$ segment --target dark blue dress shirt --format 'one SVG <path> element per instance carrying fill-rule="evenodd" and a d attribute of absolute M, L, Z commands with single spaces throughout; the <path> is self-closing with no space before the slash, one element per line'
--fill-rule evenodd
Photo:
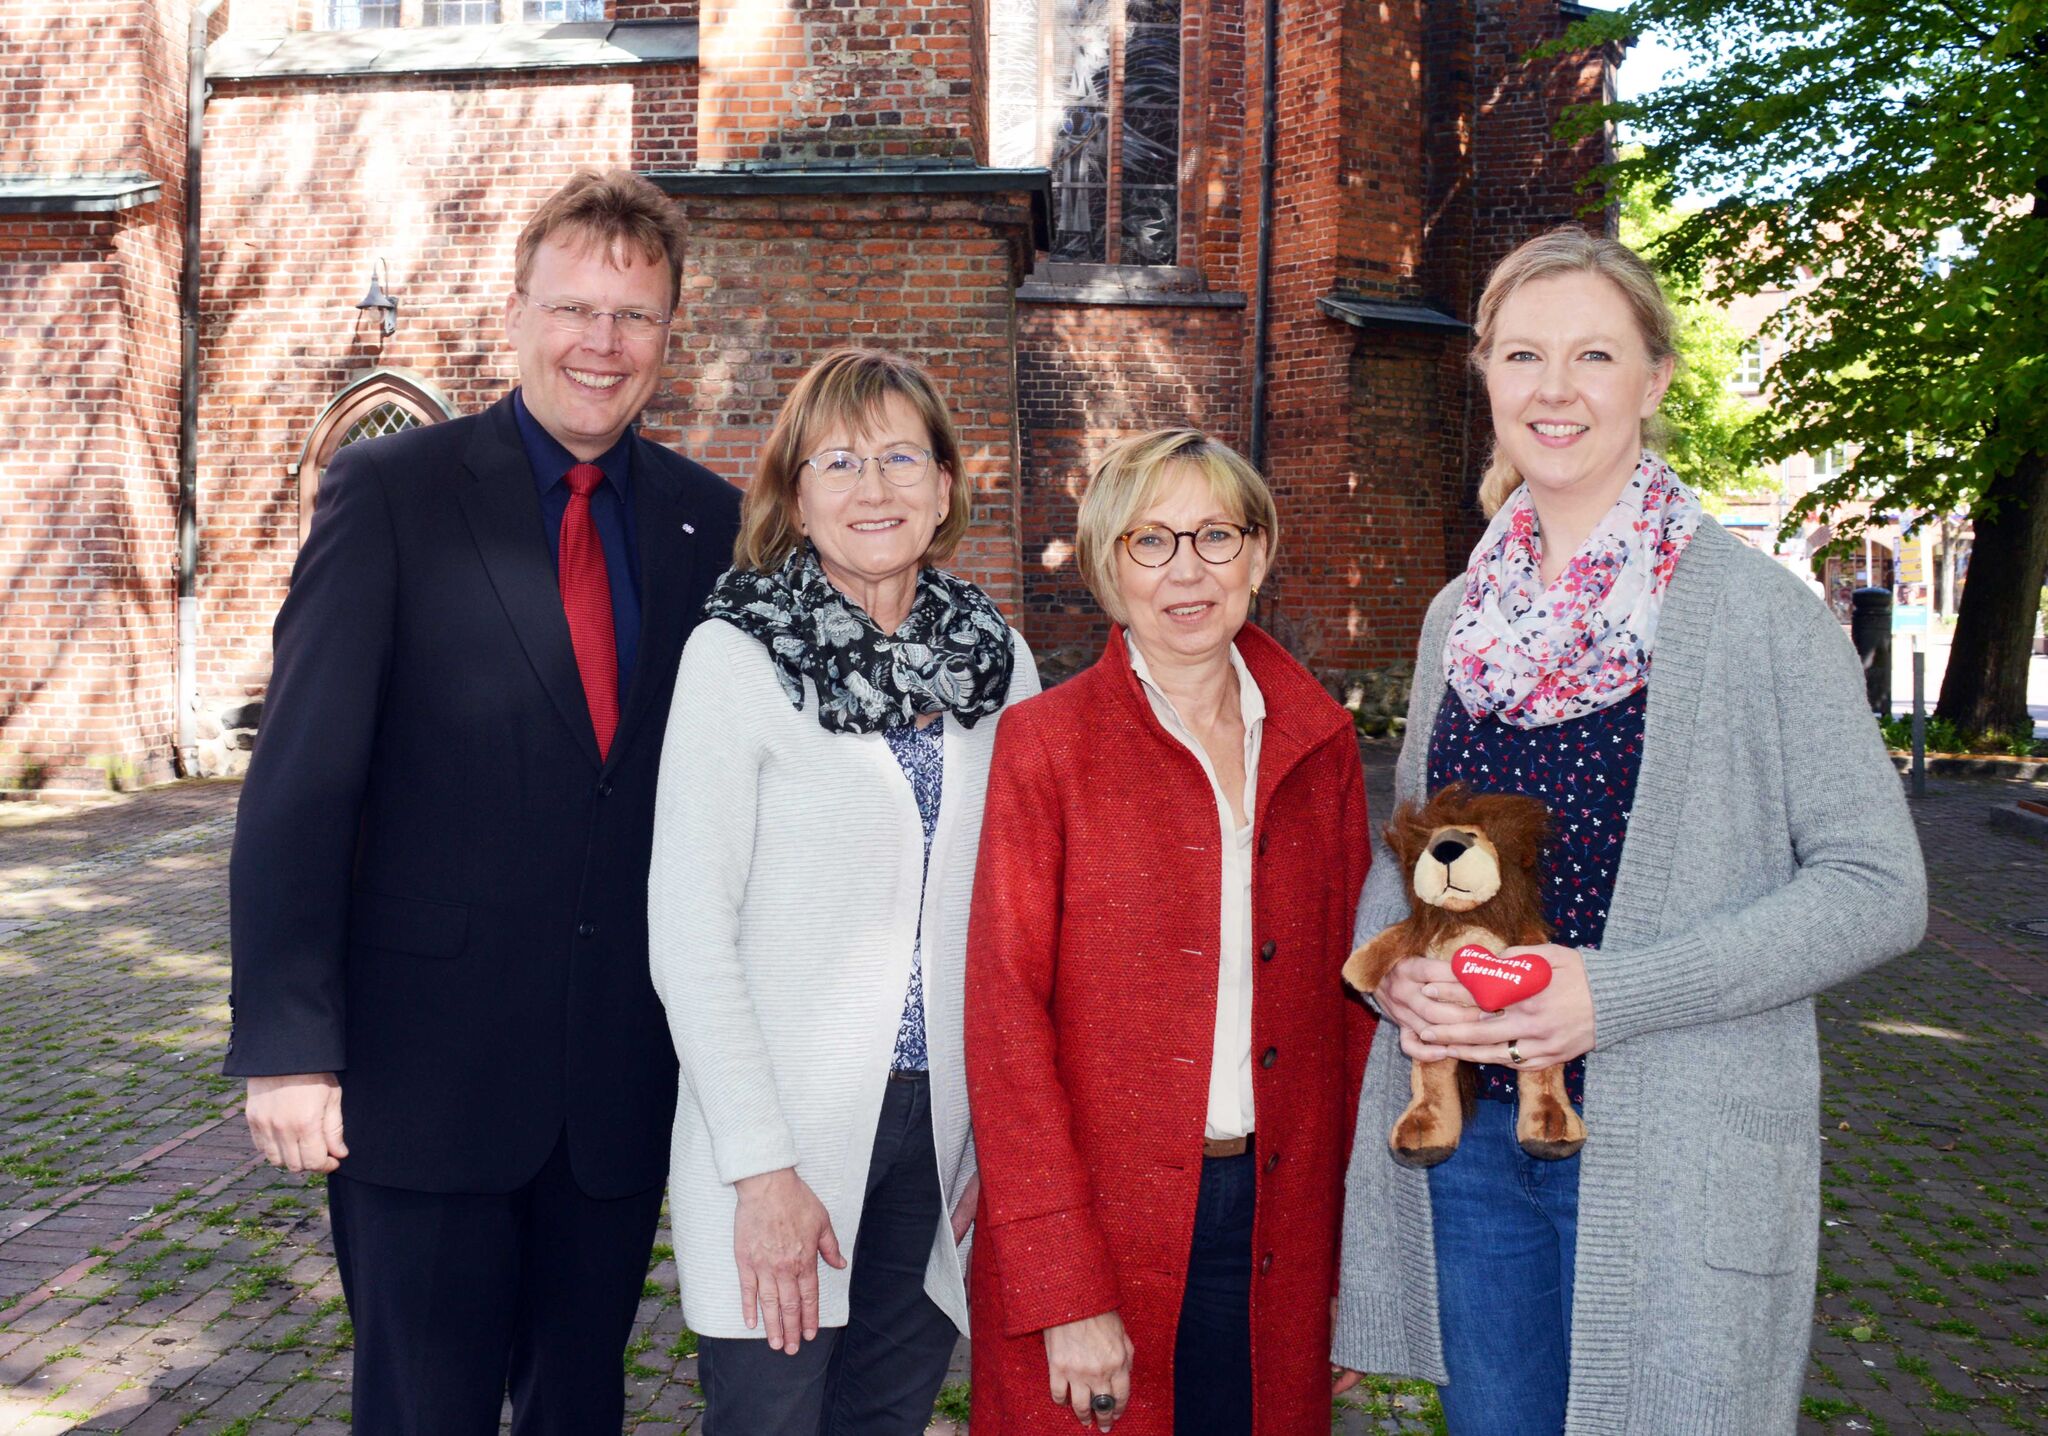
<path fill-rule="evenodd" d="M 634 432 L 630 427 L 618 442 L 595 461 L 606 480 L 591 493 L 591 511 L 606 562 L 618 659 L 621 710 L 634 673 L 641 623 L 638 558 L 632 503 L 631 447 Z M 536 484 L 551 559 L 559 569 L 560 528 L 572 495 L 564 478 L 579 461 L 531 415 L 519 390 L 514 392 L 514 412 Z"/>

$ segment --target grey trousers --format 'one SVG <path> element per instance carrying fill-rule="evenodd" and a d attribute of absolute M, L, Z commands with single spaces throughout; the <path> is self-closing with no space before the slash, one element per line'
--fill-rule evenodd
<path fill-rule="evenodd" d="M 921 1072 L 908 1080 L 892 1076 L 882 1106 L 852 1259 L 849 1322 L 844 1328 L 823 1328 L 793 1356 L 769 1348 L 764 1338 L 699 1338 L 698 1373 L 705 1399 L 704 1436 L 919 1436 L 926 1429 L 959 1332 L 923 1289 L 925 1269 L 942 1206 L 932 1134 L 928 1083 Z"/>

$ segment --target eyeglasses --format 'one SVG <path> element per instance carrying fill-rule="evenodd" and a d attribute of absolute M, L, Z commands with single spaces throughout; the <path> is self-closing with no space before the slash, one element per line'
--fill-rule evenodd
<path fill-rule="evenodd" d="M 628 340 L 645 341 L 658 337 L 673 321 L 673 315 L 662 315 L 638 309 L 599 310 L 577 302 L 551 303 L 534 299 L 523 290 L 518 292 L 523 300 L 546 312 L 551 326 L 562 333 L 577 335 L 586 334 L 599 319 L 611 318 L 619 334 Z"/>
<path fill-rule="evenodd" d="M 802 464 L 810 467 L 822 486 L 833 492 L 846 492 L 858 484 L 869 462 L 874 462 L 883 478 L 891 485 L 907 488 L 919 485 L 929 474 L 932 455 L 930 450 L 906 443 L 890 446 L 879 454 L 865 457 L 844 449 L 826 449 L 804 460 Z"/>
<path fill-rule="evenodd" d="M 1175 531 L 1162 525 L 1142 525 L 1119 536 L 1118 540 L 1135 563 L 1150 568 L 1164 567 L 1173 561 L 1183 539 L 1188 540 L 1199 559 L 1214 565 L 1227 564 L 1239 556 L 1249 535 L 1259 531 L 1260 526 L 1225 523 L 1206 524 L 1197 531 Z"/>

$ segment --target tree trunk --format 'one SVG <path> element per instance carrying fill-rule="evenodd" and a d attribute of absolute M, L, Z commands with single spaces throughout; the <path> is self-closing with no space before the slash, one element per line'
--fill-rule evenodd
<path fill-rule="evenodd" d="M 1985 493 L 1995 512 L 1975 520 L 1973 547 L 1936 715 L 1950 720 L 1966 733 L 2009 733 L 2015 730 L 2033 731 L 2026 695 L 2033 630 L 2048 562 L 2048 454 L 2037 450 L 2024 454 L 2013 470 L 1997 478 Z"/>

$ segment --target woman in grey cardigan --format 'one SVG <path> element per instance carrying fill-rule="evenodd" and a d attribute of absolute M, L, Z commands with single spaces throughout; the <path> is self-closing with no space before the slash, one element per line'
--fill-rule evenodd
<path fill-rule="evenodd" d="M 1498 445 L 1480 495 L 1493 519 L 1466 573 L 1438 595 L 1426 619 L 1395 792 L 1406 801 L 1452 782 L 1543 798 L 1553 821 L 1540 872 L 1553 941 L 1537 949 L 1556 973 L 1548 989 L 1491 1017 L 1478 1012 L 1445 963 L 1405 959 L 1376 994 L 1385 1017 L 1365 1079 L 1349 1173 L 1335 1363 L 1437 1382 L 1453 1436 L 1536 1436 L 1548 1432 L 1756 1434 L 1794 1429 L 1811 1325 L 1818 1223 L 1818 1060 L 1812 994 L 1916 944 L 1925 922 L 1925 874 L 1901 792 L 1864 702 L 1858 662 L 1834 619 L 1795 576 L 1718 526 L 1642 440 L 1675 365 L 1671 313 L 1649 269 L 1620 244 L 1567 227 L 1530 241 L 1501 263 L 1479 304 L 1475 360 L 1487 382 Z M 1454 1155 L 1426 1171 L 1396 1165 L 1386 1139 L 1409 1097 L 1406 1059 L 1480 1063 L 1477 1108 Z M 1515 1074 L 1561 1064 L 1590 1133 L 1579 1155 L 1541 1162 L 1514 1145 Z M 1406 914 L 1408 874 L 1386 860 L 1373 865 L 1358 914 L 1361 943 Z"/>

